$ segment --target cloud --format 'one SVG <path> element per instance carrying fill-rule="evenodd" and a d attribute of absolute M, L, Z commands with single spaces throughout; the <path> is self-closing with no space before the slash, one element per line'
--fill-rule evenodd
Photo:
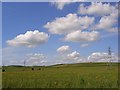
<path fill-rule="evenodd" d="M 117 17 L 118 17 L 116 14 L 112 13 L 108 16 L 105 16 L 101 17 L 101 18 L 98 24 L 95 26 L 96 30 L 101 30 L 101 29 L 111 32 L 116 32 L 117 30 L 116 29 L 118 28 L 113 26 L 116 25 L 117 25 L 118 21 Z M 113 27 L 114 27 L 114 28 L 113 29 Z"/>
<path fill-rule="evenodd" d="M 69 34 L 68 33 L 64 39 L 64 41 L 77 42 L 88 42 L 95 41 L 99 39 L 99 33 L 95 31 L 90 32 L 86 32 L 76 31 L 74 32 Z"/>
<path fill-rule="evenodd" d="M 61 53 L 65 53 L 70 51 L 70 46 L 66 45 L 62 46 L 57 49 L 57 52 Z"/>
<path fill-rule="evenodd" d="M 71 59 L 75 60 L 79 58 L 80 56 L 80 54 L 76 51 L 73 52 L 67 55 L 68 58 Z"/>
<path fill-rule="evenodd" d="M 66 64 L 71 63 L 76 63 L 85 62 L 87 59 L 85 57 L 81 56 L 79 52 L 75 51 L 74 51 L 71 49 L 67 49 L 67 50 L 63 48 L 62 53 L 61 55 L 61 51 L 56 57 L 54 57 L 55 62 L 54 60 L 55 65 L 56 64 L 60 63 L 63 64 L 68 63 Z M 65 44 L 63 47 L 66 46 Z M 68 45 L 67 48 L 69 47 L 70 48 Z M 58 49 L 57 48 L 57 50 L 58 50 Z M 64 52 L 64 50 L 65 50 L 65 51 Z M 66 52 L 68 53 L 65 53 Z"/>
<path fill-rule="evenodd" d="M 68 2 L 71 0 L 61 0 L 61 2 L 52 2 L 52 5 L 54 5 L 58 8 L 56 9 L 62 10 L 63 9 L 65 5 L 72 3 L 73 2 Z"/>
<path fill-rule="evenodd" d="M 113 53 L 112 52 L 112 57 L 110 58 L 109 59 L 110 55 L 109 57 L 108 53 L 104 52 L 96 52 L 92 53 L 89 57 L 88 55 L 88 62 L 109 62 L 107 61 L 117 62 L 118 60 L 118 56 Z"/>
<path fill-rule="evenodd" d="M 80 6 L 78 12 L 79 14 L 84 15 L 92 15 L 101 17 L 98 24 L 95 25 L 95 30 L 105 30 L 109 32 L 117 32 L 116 27 L 117 29 L 117 25 L 115 28 L 115 24 L 116 26 L 118 22 L 118 8 L 116 3 L 116 5 L 112 5 L 109 3 L 94 2 L 93 2 L 88 6 L 84 6 L 84 4 L 80 4 Z"/>
<path fill-rule="evenodd" d="M 4 65 L 22 65 L 23 67 L 24 63 L 25 60 L 26 64 L 25 63 L 26 66 L 41 65 L 39 66 L 44 65 L 49 65 L 48 61 L 46 60 L 48 60 L 47 55 L 45 55 L 41 53 L 29 53 L 34 51 L 33 50 L 33 49 L 22 47 L 19 48 L 15 47 L 5 47 L 7 48 L 3 48 L 2 51 L 2 60 Z"/>
<path fill-rule="evenodd" d="M 33 54 L 29 54 L 26 60 L 26 65 L 31 66 L 38 65 L 36 66 L 41 65 L 45 65 L 47 62 L 48 61 L 44 59 L 46 59 L 46 56 L 40 53 L 35 53 Z"/>
<path fill-rule="evenodd" d="M 80 4 L 80 6 L 78 12 L 79 14 L 86 15 L 86 14 L 90 15 L 94 15 L 103 16 L 111 14 L 112 12 L 116 12 L 117 11 L 116 7 L 117 8 L 116 6 L 110 5 L 110 3 L 106 3 L 96 2 L 92 2 L 91 5 L 87 6 L 84 6 L 84 4 Z"/>
<path fill-rule="evenodd" d="M 80 51 L 73 50 L 69 47 L 70 48 L 70 52 L 68 48 L 65 52 L 60 52 L 57 54 L 55 54 L 51 56 L 47 56 L 46 54 L 38 53 L 30 53 L 28 52 L 32 52 L 34 51 L 29 51 L 29 48 L 21 47 L 20 48 L 14 47 L 6 47 L 8 48 L 3 48 L 2 53 L 3 53 L 2 58 L 4 66 L 5 65 L 24 65 L 24 61 L 26 61 L 26 66 L 41 66 L 48 65 L 61 64 L 59 63 L 64 64 L 75 63 L 90 62 L 106 62 L 108 61 L 107 56 L 108 58 L 107 52 L 94 52 L 92 53 L 88 56 L 83 56 L 80 52 Z M 118 62 L 118 55 L 114 53 L 112 53 L 112 62 Z M 62 45 L 64 46 L 68 46 L 69 45 Z M 17 49 L 19 50 L 16 50 Z"/>
<path fill-rule="evenodd" d="M 13 47 L 6 47 L 2 48 L 2 61 L 4 65 L 23 65 L 23 61 L 25 58 L 26 53 L 30 52 L 29 51 L 28 48 L 20 47 L 21 48 Z"/>
<path fill-rule="evenodd" d="M 95 22 L 94 21 L 95 18 L 93 17 L 83 16 L 85 17 L 77 16 L 77 14 L 74 14 L 70 13 L 64 17 L 56 18 L 54 21 L 50 22 L 48 22 L 45 26 L 44 24 L 45 29 L 46 27 L 50 33 L 55 34 L 59 34 L 59 35 L 63 34 L 67 34 L 78 30 L 82 30 L 86 29 Z"/>
<path fill-rule="evenodd" d="M 118 8 L 117 4 L 115 5 L 113 5 L 109 3 L 96 2 L 92 2 L 90 5 L 86 6 L 84 4 L 80 4 L 80 6 L 78 12 L 81 15 L 91 15 L 100 16 L 101 18 L 98 24 L 96 25 L 95 26 L 95 30 L 101 30 L 101 29 L 105 30 L 109 32 L 117 32 L 112 30 L 115 30 L 116 30 L 116 27 L 115 27 L 114 26 L 117 24 L 118 18 L 117 20 L 118 14 Z M 80 17 L 77 16 L 77 14 L 69 14 L 65 17 L 57 18 L 53 22 L 49 22 L 44 26 L 53 34 L 67 34 L 77 30 L 81 30 L 88 29 L 88 27 L 94 23 L 95 17 L 90 17 L 88 18 L 93 18 L 90 23 L 90 19 L 88 20 L 83 17 L 81 18 L 84 20 L 80 20 Z M 57 6 L 62 6 L 61 10 L 62 8 L 63 10 L 64 5 L 69 4 L 75 2 L 79 2 L 84 1 L 86 0 L 72 0 L 74 1 L 70 0 L 65 0 L 67 1 L 63 1 L 57 2 L 56 0 Z M 80 23 L 85 21 L 89 23 L 90 24 L 88 24 L 80 25 L 82 24 Z M 87 17 L 89 16 L 84 16 Z M 82 22 L 79 22 L 80 21 Z M 114 29 L 113 28 L 113 26 L 114 28 Z"/>
<path fill-rule="evenodd" d="M 24 34 L 21 34 L 16 37 L 15 38 L 11 40 L 7 40 L 6 43 L 11 46 L 23 46 L 30 47 L 34 47 L 38 45 L 40 45 L 47 42 L 49 38 L 49 35 L 43 32 L 40 32 L 37 30 L 33 31 L 28 31 Z"/>
<path fill-rule="evenodd" d="M 28 58 L 31 60 L 35 60 L 38 59 L 36 60 L 40 59 L 44 59 L 46 57 L 44 55 L 39 53 L 34 53 L 36 54 L 29 54 L 30 57 Z"/>
<path fill-rule="evenodd" d="M 9 61 L 8 60 L 9 65 L 19 65 L 23 66 L 24 65 L 23 61 L 24 62 L 23 60 L 19 61 L 14 59 Z"/>
<path fill-rule="evenodd" d="M 25 58 L 24 56 L 24 59 L 20 60 L 12 60 L 8 61 L 9 63 L 9 65 L 24 65 L 24 61 L 25 62 L 25 66 L 38 66 L 45 65 L 47 62 L 48 61 L 44 59 L 46 59 L 45 55 L 44 55 L 40 53 L 35 53 L 33 54 L 27 54 Z"/>
<path fill-rule="evenodd" d="M 49 32 L 53 34 L 62 35 L 64 36 L 62 40 L 64 41 L 75 42 L 90 42 L 98 40 L 100 36 L 100 33 L 97 31 L 91 31 L 91 29 L 89 28 L 93 27 L 93 24 L 95 19 L 94 17 L 82 16 L 78 16 L 77 14 L 73 14 L 71 13 L 69 14 L 64 17 L 57 18 L 51 22 L 49 22 L 45 25 L 43 26 L 48 29 Z"/>
<path fill-rule="evenodd" d="M 110 29 L 109 28 L 109 32 L 118 32 L 118 27 L 114 27 Z"/>
<path fill-rule="evenodd" d="M 83 43 L 85 44 L 81 44 L 80 47 L 86 47 L 90 44 L 87 43 Z"/>
<path fill-rule="evenodd" d="M 118 62 L 118 55 L 114 53 L 113 52 L 110 59 L 110 57 L 107 52 L 95 52 L 91 53 L 91 55 L 84 57 L 86 56 L 79 55 L 81 54 L 77 51 L 73 51 L 72 49 L 67 49 L 66 51 L 66 48 L 64 48 L 62 49 L 63 53 L 65 49 L 65 52 L 70 50 L 70 52 L 64 53 L 57 55 L 54 59 L 54 61 L 55 59 L 54 64 L 59 64 L 57 63 L 61 64 L 59 63 L 63 64 L 76 63 L 91 62 L 108 62 L 109 61 L 114 62 Z M 88 44 L 87 43 L 83 44 L 87 46 Z M 68 45 L 67 48 L 69 47 Z M 65 46 L 64 44 L 63 48 L 64 46 Z"/>
<path fill-rule="evenodd" d="M 54 0 L 54 2 L 52 2 L 52 5 L 54 5 L 58 8 L 56 9 L 62 10 L 66 4 L 67 5 L 68 5 L 75 2 L 82 2 L 86 0 Z"/>
<path fill-rule="evenodd" d="M 77 63 L 86 62 L 87 60 L 87 58 L 80 55 L 80 53 L 76 51 L 72 51 L 72 52 L 64 54 L 61 54 L 59 55 L 54 58 L 55 59 L 55 63 L 58 64 L 59 63 L 60 64 L 64 64 Z"/>

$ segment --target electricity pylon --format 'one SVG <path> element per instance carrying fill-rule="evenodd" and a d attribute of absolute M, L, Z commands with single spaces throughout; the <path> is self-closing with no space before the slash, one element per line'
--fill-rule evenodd
<path fill-rule="evenodd" d="M 107 66 L 108 64 L 108 69 L 111 69 L 112 59 L 111 47 L 108 47 L 108 58 L 107 56 L 108 61 Z"/>
<path fill-rule="evenodd" d="M 24 68 L 26 65 L 26 60 L 24 60 Z"/>

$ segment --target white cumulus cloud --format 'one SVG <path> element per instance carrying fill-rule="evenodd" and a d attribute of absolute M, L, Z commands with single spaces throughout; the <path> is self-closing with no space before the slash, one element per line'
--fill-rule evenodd
<path fill-rule="evenodd" d="M 70 51 L 70 46 L 66 45 L 62 46 L 57 49 L 57 52 L 61 53 L 65 53 Z"/>
<path fill-rule="evenodd" d="M 75 2 L 82 2 L 86 0 L 53 0 L 55 1 L 51 3 L 57 7 L 57 9 L 62 10 L 66 4 L 67 5 Z"/>
<path fill-rule="evenodd" d="M 99 35 L 100 35 L 98 31 L 90 31 L 91 26 L 92 28 L 95 19 L 94 17 L 82 16 L 78 16 L 77 14 L 73 14 L 71 13 L 69 14 L 64 17 L 57 18 L 51 22 L 48 22 L 45 26 L 44 24 L 45 29 L 46 27 L 50 33 L 60 35 L 64 35 L 64 38 L 62 39 L 63 41 L 76 42 L 88 42 L 95 41 L 99 39 Z M 89 31 L 85 31 L 85 30 L 89 30 Z"/>
<path fill-rule="evenodd" d="M 117 13 L 112 13 L 108 16 L 105 16 L 101 17 L 101 18 L 98 24 L 95 26 L 96 30 L 100 30 L 101 29 L 111 32 L 112 30 L 112 32 L 116 32 L 117 31 L 116 28 L 118 27 L 113 28 L 115 24 L 116 25 L 118 22 L 117 16 L 118 17 L 116 14 Z"/>
<path fill-rule="evenodd" d="M 38 45 L 42 44 L 48 41 L 49 37 L 49 35 L 43 32 L 40 32 L 37 30 L 33 31 L 28 31 L 24 34 L 21 34 L 17 36 L 13 39 L 11 40 L 7 40 L 6 43 L 11 46 L 21 46 L 34 47 Z"/>
<path fill-rule="evenodd" d="M 46 57 L 44 55 L 39 53 L 34 53 L 36 54 L 30 54 L 29 57 L 30 55 L 29 59 L 35 59 L 33 60 L 38 59 L 44 59 Z"/>
<path fill-rule="evenodd" d="M 80 4 L 80 6 L 78 12 L 80 14 L 87 15 L 85 14 L 91 15 L 95 15 L 102 16 L 111 14 L 112 12 L 116 12 L 117 11 L 116 6 L 114 6 L 109 3 L 93 2 L 92 1 L 91 5 L 88 6 L 84 6 L 84 4 Z"/>
<path fill-rule="evenodd" d="M 65 5 L 72 3 L 68 1 L 71 1 L 69 0 L 61 0 L 61 2 L 53 2 L 51 3 L 57 7 L 57 9 L 62 10 L 63 9 Z"/>
<path fill-rule="evenodd" d="M 116 27 L 113 26 L 117 25 L 118 21 L 117 23 L 118 19 L 118 8 L 116 3 L 116 5 L 112 5 L 109 3 L 96 2 L 92 2 L 89 6 L 85 6 L 84 4 L 80 4 L 80 6 L 78 12 L 79 14 L 86 15 L 92 15 L 101 17 L 98 24 L 95 25 L 95 30 L 105 30 L 109 32 L 117 32 Z"/>
<path fill-rule="evenodd" d="M 32 54 L 29 54 L 26 60 L 26 65 L 31 66 L 38 65 L 42 65 L 48 62 L 47 61 L 46 59 L 45 61 L 46 57 L 46 56 L 40 53 L 36 53 Z"/>
<path fill-rule="evenodd" d="M 108 61 L 117 62 L 118 60 L 118 56 L 113 53 L 112 54 L 111 58 L 108 57 L 111 57 L 107 54 L 109 53 L 103 52 L 96 52 L 92 53 L 89 57 L 88 55 L 88 62 L 110 62 Z"/>
<path fill-rule="evenodd" d="M 77 30 L 82 30 L 86 29 L 95 22 L 94 21 L 95 18 L 93 17 L 83 16 L 85 17 L 77 16 L 77 14 L 73 14 L 71 13 L 69 14 L 64 17 L 57 18 L 51 22 L 48 22 L 44 27 L 48 29 L 48 31 L 52 33 L 53 34 L 67 34 L 73 32 Z"/>
<path fill-rule="evenodd" d="M 65 38 L 64 37 L 64 41 L 78 42 L 88 42 L 95 41 L 99 39 L 99 32 L 94 31 L 90 32 L 86 32 L 76 31 L 75 32 L 67 34 Z"/>
<path fill-rule="evenodd" d="M 65 49 L 65 51 L 64 51 L 64 49 L 62 50 L 63 51 L 62 54 L 57 55 L 54 59 L 55 60 L 55 63 L 62 63 L 62 64 L 65 64 L 65 63 L 80 63 L 80 62 L 84 62 L 87 61 L 87 58 L 80 55 L 80 53 L 78 51 L 73 51 L 72 49 L 67 49 L 67 50 Z M 63 53 L 63 52 L 66 52 L 67 51 L 67 53 Z M 63 47 L 64 47 L 65 45 Z M 67 46 L 68 47 L 68 46 Z M 58 50 L 58 49 L 57 50 Z M 69 52 L 68 52 L 69 51 Z"/>
<path fill-rule="evenodd" d="M 79 58 L 80 56 L 80 54 L 76 51 L 73 52 L 67 55 L 68 58 L 71 59 L 75 60 Z"/>

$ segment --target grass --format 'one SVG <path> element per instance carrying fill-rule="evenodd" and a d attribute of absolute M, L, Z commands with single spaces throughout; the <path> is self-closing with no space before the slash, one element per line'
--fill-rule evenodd
<path fill-rule="evenodd" d="M 3 72 L 3 81 L 2 79 L 3 84 L 3 88 L 117 88 L 118 86 L 118 66 L 116 63 L 112 64 L 112 69 L 108 70 L 106 64 L 104 63 L 86 63 L 82 64 L 77 64 L 61 65 L 57 65 L 42 67 L 34 67 L 34 69 L 32 72 L 31 68 L 33 67 L 13 67 L 11 66 L 5 67 L 3 68 L 7 71 L 5 72 Z M 40 68 L 41 68 L 41 70 L 37 70 Z"/>

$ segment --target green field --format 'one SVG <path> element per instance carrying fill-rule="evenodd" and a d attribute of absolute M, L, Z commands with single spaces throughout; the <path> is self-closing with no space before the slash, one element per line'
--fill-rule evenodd
<path fill-rule="evenodd" d="M 84 63 L 82 64 L 74 64 L 62 65 L 58 65 L 42 67 L 34 67 L 33 66 L 34 70 L 32 70 L 32 67 L 19 67 L 7 66 L 3 68 L 6 70 L 2 75 L 3 88 L 117 88 L 118 86 L 118 64 L 116 63 L 112 63 L 111 69 L 107 69 L 106 63 Z"/>

